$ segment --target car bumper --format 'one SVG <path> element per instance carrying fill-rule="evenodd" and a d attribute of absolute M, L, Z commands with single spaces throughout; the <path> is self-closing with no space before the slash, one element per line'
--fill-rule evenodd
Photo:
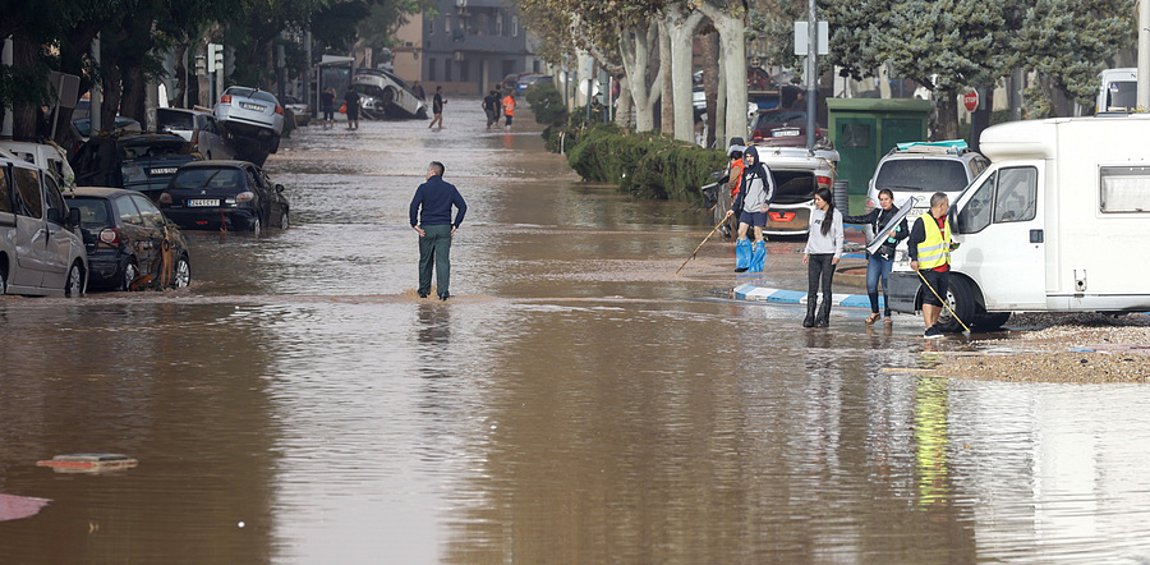
<path fill-rule="evenodd" d="M 118 251 L 88 252 L 88 289 L 93 290 L 103 290 L 116 289 L 122 281 L 125 258 L 123 254 Z"/>
<path fill-rule="evenodd" d="M 195 229 L 212 230 L 216 229 L 239 230 L 249 230 L 258 217 L 256 210 L 249 208 L 214 207 L 216 208 L 161 208 L 164 215 L 183 229 Z"/>
<path fill-rule="evenodd" d="M 811 212 L 813 204 L 808 202 L 800 204 L 772 204 L 768 214 L 767 223 L 764 232 L 770 235 L 796 235 L 808 233 Z"/>

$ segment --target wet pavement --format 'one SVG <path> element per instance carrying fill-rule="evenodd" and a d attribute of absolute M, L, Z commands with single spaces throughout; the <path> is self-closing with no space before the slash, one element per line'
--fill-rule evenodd
<path fill-rule="evenodd" d="M 0 494 L 52 500 L 32 517 L 0 521 L 0 561 L 7 563 L 890 563 L 1060 562 L 1139 563 L 1150 561 L 1150 452 L 1150 389 L 1134 385 L 1058 385 L 949 380 L 883 370 L 943 363 L 970 348 L 961 338 L 923 344 L 917 319 L 900 317 L 892 330 L 862 328 L 860 313 L 837 312 L 830 330 L 802 330 L 799 307 L 731 301 L 730 245 L 714 244 L 679 277 L 672 273 L 708 231 L 707 216 L 680 203 L 635 202 L 609 188 L 580 184 L 560 157 L 544 153 L 535 127 L 487 133 L 478 101 L 452 100 L 443 131 L 428 131 L 425 122 L 364 122 L 360 131 L 303 129 L 268 162 L 271 175 L 289 188 L 293 228 L 257 240 L 237 234 L 191 233 L 194 285 L 183 292 L 92 295 L 81 300 L 1 298 Z M 417 238 L 407 224 L 407 203 L 431 159 L 442 160 L 471 207 L 453 248 L 452 301 L 422 301 L 415 297 Z M 140 461 L 135 469 L 96 475 L 54 472 L 34 462 L 74 452 L 121 452 Z M 782 269 L 766 275 L 771 286 L 796 289 L 796 274 Z"/>

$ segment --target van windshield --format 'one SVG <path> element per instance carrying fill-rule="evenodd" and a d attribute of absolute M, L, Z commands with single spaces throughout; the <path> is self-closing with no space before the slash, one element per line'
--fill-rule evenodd
<path fill-rule="evenodd" d="M 1137 107 L 1136 96 L 1137 83 L 1132 81 L 1110 82 L 1107 93 L 1107 104 L 1104 110 L 1117 109 L 1132 109 Z"/>
<path fill-rule="evenodd" d="M 903 160 L 889 160 L 883 164 L 875 181 L 875 188 L 879 190 L 886 188 L 897 191 L 942 192 L 957 192 L 966 187 L 968 183 L 964 162 L 957 160 L 907 159 Z"/>

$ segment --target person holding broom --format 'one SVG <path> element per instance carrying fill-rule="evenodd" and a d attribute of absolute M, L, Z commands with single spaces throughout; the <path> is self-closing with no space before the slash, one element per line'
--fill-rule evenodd
<path fill-rule="evenodd" d="M 922 290 L 923 301 L 922 306 L 923 317 L 926 329 L 922 336 L 927 339 L 941 338 L 943 334 L 937 323 L 944 305 L 939 298 L 947 296 L 950 266 L 950 252 L 958 245 L 953 243 L 951 229 L 948 219 L 949 203 L 947 195 L 941 192 L 937 192 L 931 196 L 929 212 L 919 217 L 912 226 L 908 240 L 908 254 L 911 260 L 911 268 L 918 271 L 926 288 Z"/>
<path fill-rule="evenodd" d="M 769 207 L 774 195 L 775 185 L 770 172 L 760 160 L 756 147 L 750 146 L 744 152 L 744 167 L 742 184 L 732 209 L 727 214 L 728 218 L 734 215 L 734 210 L 740 210 L 738 233 L 736 244 L 736 272 L 759 272 L 763 270 L 766 251 L 763 231 L 766 225 Z M 755 240 L 753 245 L 747 240 L 747 232 L 753 226 Z"/>

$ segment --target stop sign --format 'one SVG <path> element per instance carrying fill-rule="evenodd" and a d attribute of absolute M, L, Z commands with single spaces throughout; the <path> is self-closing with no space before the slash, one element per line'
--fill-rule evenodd
<path fill-rule="evenodd" d="M 964 94 L 963 99 L 964 106 L 968 112 L 973 112 L 978 108 L 979 102 L 979 97 L 977 91 L 973 90 Z"/>

